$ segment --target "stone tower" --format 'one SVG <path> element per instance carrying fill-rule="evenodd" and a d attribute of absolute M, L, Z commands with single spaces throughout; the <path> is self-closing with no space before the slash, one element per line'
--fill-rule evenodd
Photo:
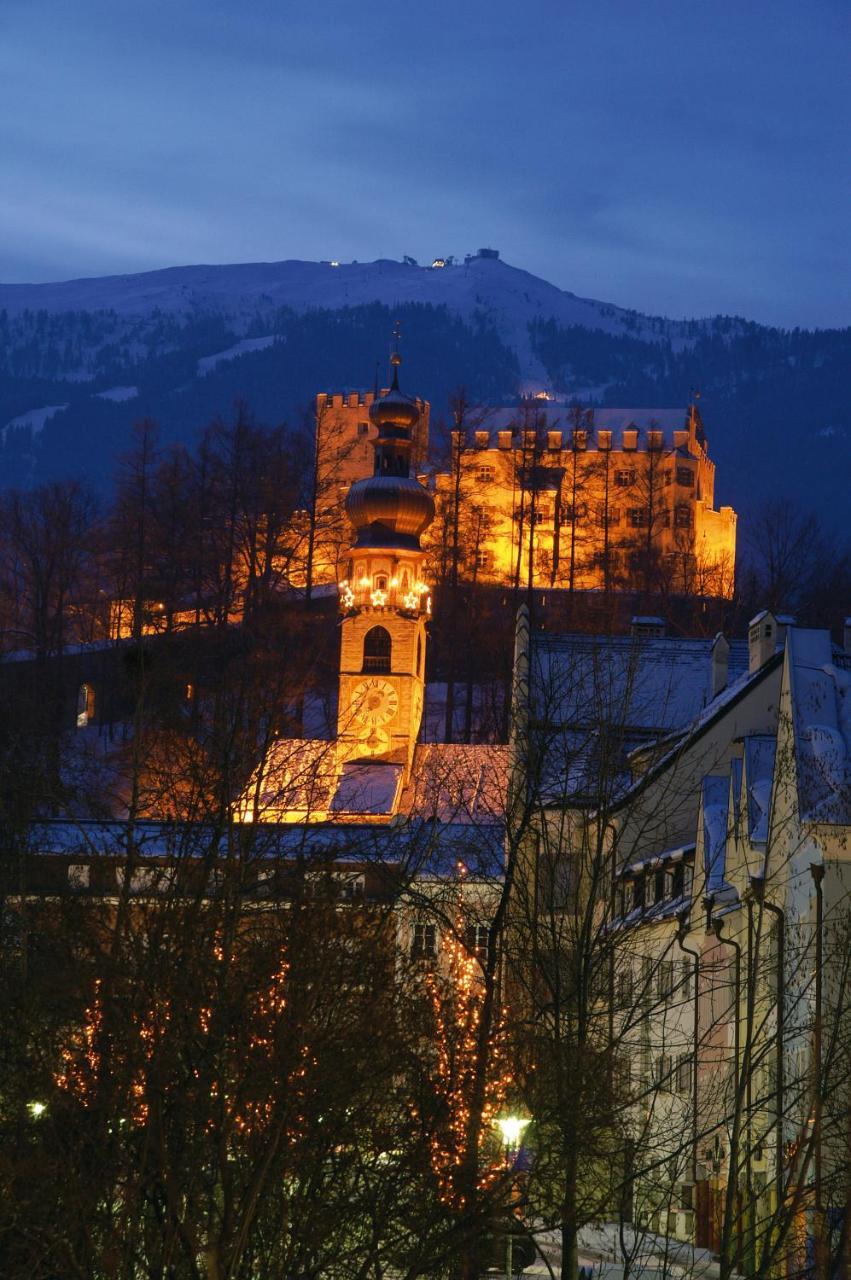
<path fill-rule="evenodd" d="M 426 624 L 431 611 L 430 591 L 423 579 L 423 555 L 419 538 L 434 518 L 434 502 L 425 488 L 410 474 L 413 437 L 421 414 L 417 401 L 400 392 L 398 376 L 400 357 L 394 352 L 392 387 L 369 407 L 369 416 L 375 428 L 373 476 L 354 482 L 346 498 L 346 512 L 355 532 L 340 589 L 342 621 L 338 723 L 338 742 L 342 761 L 377 760 L 402 764 L 407 781 L 422 715 L 424 691 Z"/>

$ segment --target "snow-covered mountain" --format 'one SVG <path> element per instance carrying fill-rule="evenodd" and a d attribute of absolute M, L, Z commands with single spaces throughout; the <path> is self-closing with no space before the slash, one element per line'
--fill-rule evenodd
<path fill-rule="evenodd" d="M 0 285 L 0 308 L 11 316 L 26 311 L 56 313 L 109 311 L 126 320 L 155 314 L 173 317 L 204 314 L 226 317 L 238 331 L 260 313 L 285 308 L 300 312 L 316 308 L 335 310 L 378 302 L 391 308 L 413 304 L 443 306 L 467 322 L 478 314 L 487 318 L 505 344 L 516 352 L 524 379 L 538 387 L 546 385 L 547 374 L 529 342 L 529 323 L 538 318 L 552 318 L 560 327 L 580 326 L 613 334 L 628 333 L 641 338 L 680 337 L 683 326 L 577 296 L 498 259 L 475 256 L 465 262 L 439 267 L 426 267 L 386 259 L 370 263 L 319 263 L 291 260 L 273 263 L 178 267 L 138 274 L 29 285 Z"/>
<path fill-rule="evenodd" d="M 406 386 L 429 398 L 439 416 L 452 389 L 463 383 L 473 398 L 506 403 L 519 394 L 547 390 L 560 398 L 644 406 L 680 406 L 700 386 L 722 499 L 741 503 L 743 493 L 801 490 L 809 503 L 834 486 L 838 458 L 847 459 L 851 443 L 851 415 L 844 389 L 851 346 L 849 330 L 790 334 L 729 317 L 674 321 L 579 297 L 493 257 L 478 256 L 439 268 L 386 260 L 371 263 L 285 262 L 171 268 L 155 272 L 44 284 L 0 286 L 0 456 L 7 481 L 15 484 L 86 471 L 105 484 L 135 419 L 147 414 L 161 422 L 164 440 L 188 440 L 215 415 L 230 413 L 235 398 L 244 398 L 260 420 L 294 422 L 317 390 L 369 387 L 384 377 L 393 321 L 402 319 Z M 794 476 L 789 468 L 793 440 L 799 442 Z"/>

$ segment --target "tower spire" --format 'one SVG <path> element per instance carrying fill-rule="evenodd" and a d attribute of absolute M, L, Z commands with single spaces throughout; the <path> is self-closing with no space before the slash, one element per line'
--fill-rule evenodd
<path fill-rule="evenodd" d="M 401 333 L 401 327 L 399 319 L 394 322 L 393 337 L 393 348 L 390 359 L 391 366 L 393 367 L 393 374 L 391 390 L 399 391 L 398 369 L 402 361 L 399 348 Z"/>

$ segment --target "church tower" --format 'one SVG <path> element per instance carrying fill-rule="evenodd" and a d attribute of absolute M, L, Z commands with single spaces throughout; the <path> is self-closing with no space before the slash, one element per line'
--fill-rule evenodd
<path fill-rule="evenodd" d="M 419 538 L 434 518 L 434 503 L 428 491 L 410 474 L 413 433 L 421 413 L 416 401 L 399 390 L 400 355 L 393 353 L 393 384 L 388 392 L 373 402 L 368 413 L 376 429 L 373 476 L 353 483 L 346 498 L 346 512 L 355 532 L 340 589 L 342 624 L 338 721 L 338 740 L 341 762 L 373 760 L 403 764 L 405 780 L 409 774 L 423 710 L 426 637 L 426 624 L 431 612 L 431 594 L 423 579 L 423 555 Z"/>

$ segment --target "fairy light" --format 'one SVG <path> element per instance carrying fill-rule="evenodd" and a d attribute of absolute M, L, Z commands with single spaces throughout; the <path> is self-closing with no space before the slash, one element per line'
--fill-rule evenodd
<path fill-rule="evenodd" d="M 437 1052 L 434 1088 L 447 1122 L 432 1135 L 429 1144 L 430 1161 L 441 1201 L 455 1209 L 464 1209 L 467 1192 L 461 1181 L 468 1145 L 478 1068 L 479 1033 L 484 995 L 479 964 L 460 942 L 464 922 L 459 920 L 454 931 L 443 938 L 442 947 L 446 962 L 446 987 L 430 972 L 426 980 L 435 1015 Z M 487 1160 L 485 1150 L 490 1138 L 489 1132 L 513 1082 L 506 1064 L 506 1017 L 503 1011 L 488 1049 L 484 1103 L 479 1118 L 478 1189 L 489 1187 L 503 1171 L 502 1160 Z"/>
<path fill-rule="evenodd" d="M 199 1068 L 193 1068 L 189 1078 L 219 1107 L 225 1129 L 244 1136 L 262 1134 L 280 1113 L 280 1096 L 286 1097 L 291 1118 L 285 1130 L 286 1141 L 293 1146 L 306 1138 L 306 1105 L 312 1087 L 311 1079 L 317 1060 L 306 1042 L 294 1046 L 295 1060 L 282 1081 L 271 1069 L 279 1059 L 281 1019 L 287 1008 L 288 963 L 282 949 L 270 976 L 247 1002 L 247 1022 L 226 1029 L 224 1051 L 218 1041 L 211 1046 L 220 1065 L 216 1075 L 203 1081 Z M 170 1000 L 159 997 L 151 1006 L 132 1013 L 120 1039 L 104 1031 L 102 984 L 99 978 L 80 1026 L 61 1053 L 61 1068 L 55 1077 L 56 1085 L 86 1108 L 93 1106 L 107 1088 L 111 1092 L 110 1100 L 133 1127 L 144 1127 L 149 1120 L 151 1104 L 162 1088 L 161 1066 L 174 1055 L 173 1034 L 185 1031 L 183 1019 L 173 1020 Z M 196 1010 L 196 1038 L 200 1050 L 213 1035 L 222 1036 L 221 1023 L 216 1020 L 212 998 L 215 962 L 224 963 L 225 953 L 218 938 L 212 944 L 209 997 Z M 205 1127 L 210 1134 L 215 1130 L 212 1117 Z"/>

